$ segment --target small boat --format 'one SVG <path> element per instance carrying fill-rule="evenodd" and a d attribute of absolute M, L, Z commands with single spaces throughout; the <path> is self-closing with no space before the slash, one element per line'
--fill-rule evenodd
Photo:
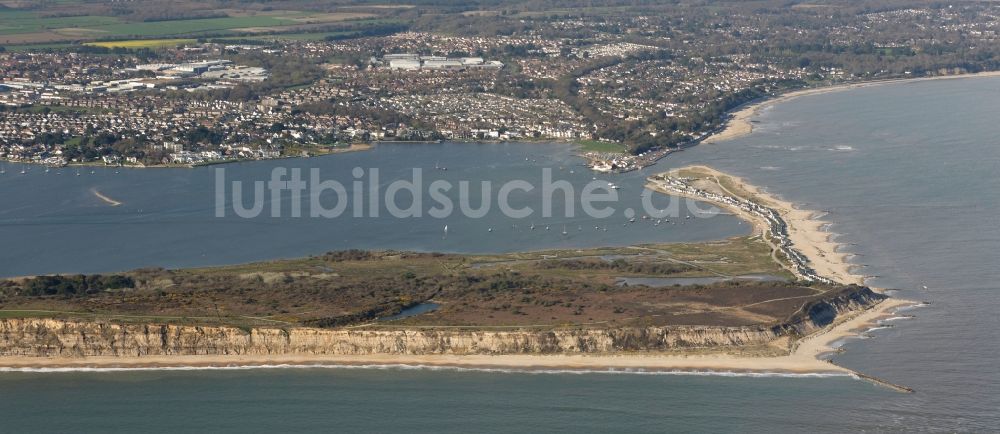
<path fill-rule="evenodd" d="M 19 172 L 22 174 L 26 174 L 27 172 L 27 170 L 25 169 L 23 169 Z"/>
<path fill-rule="evenodd" d="M 629 219 L 629 223 L 633 223 L 637 220 L 633 217 Z"/>
<path fill-rule="evenodd" d="M 546 225 L 545 229 L 547 232 L 550 228 L 548 225 Z"/>
<path fill-rule="evenodd" d="M 532 223 L 530 226 L 530 230 L 534 230 L 535 229 L 535 225 Z"/>
<path fill-rule="evenodd" d="M 493 228 L 491 226 L 489 229 L 488 227 L 488 232 L 493 232 Z"/>

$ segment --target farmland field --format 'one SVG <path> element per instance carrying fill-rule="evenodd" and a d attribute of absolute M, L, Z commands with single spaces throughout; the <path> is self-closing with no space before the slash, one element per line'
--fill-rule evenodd
<path fill-rule="evenodd" d="M 323 13 L 284 10 L 255 13 L 227 10 L 223 12 L 230 16 L 207 18 L 197 18 L 162 21 L 131 21 L 117 17 L 97 15 L 63 16 L 58 17 L 44 16 L 38 12 L 27 10 L 0 9 L 0 44 L 8 45 L 27 44 L 42 44 L 65 41 L 96 40 L 116 38 L 130 39 L 213 34 L 227 34 L 235 32 L 251 32 L 262 33 L 279 29 L 303 29 L 321 24 L 375 18 L 372 14 L 355 12 Z"/>
<path fill-rule="evenodd" d="M 162 47 L 175 46 L 179 44 L 192 43 L 197 41 L 194 39 L 141 39 L 137 40 L 108 41 L 84 43 L 87 45 L 109 48 L 157 48 Z"/>
<path fill-rule="evenodd" d="M 40 17 L 37 13 L 29 11 L 20 11 L 0 10 L 0 35 L 41 32 L 65 28 L 78 28 L 111 25 L 122 22 L 117 18 L 101 16 L 44 17 Z"/>

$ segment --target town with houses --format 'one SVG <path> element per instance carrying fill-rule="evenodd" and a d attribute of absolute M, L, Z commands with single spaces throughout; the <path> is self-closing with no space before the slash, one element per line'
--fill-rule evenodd
<path fill-rule="evenodd" d="M 876 30 L 914 19 L 940 24 L 951 43 L 982 50 L 996 42 L 997 13 L 986 7 L 970 11 L 926 8 L 878 12 L 830 21 L 814 14 L 798 25 L 763 25 L 755 15 L 694 16 L 702 25 L 643 15 L 604 16 L 594 20 L 578 17 L 532 17 L 514 21 L 518 30 L 487 35 L 447 31 L 402 31 L 385 35 L 340 39 L 200 39 L 155 49 L 102 52 L 96 49 L 0 51 L 0 158 L 4 160 L 45 164 L 191 165 L 230 161 L 318 155 L 382 141 L 565 141 L 581 143 L 595 171 L 630 171 L 709 136 L 723 125 L 731 108 L 792 89 L 836 83 L 920 75 L 974 72 L 973 66 L 949 67 L 946 53 L 933 57 L 908 54 L 944 44 L 942 35 L 922 37 L 920 29 L 901 31 L 893 38 Z M 775 37 L 789 33 L 824 41 L 824 56 L 778 56 L 767 47 Z M 849 50 L 870 50 L 872 56 L 837 57 Z"/>

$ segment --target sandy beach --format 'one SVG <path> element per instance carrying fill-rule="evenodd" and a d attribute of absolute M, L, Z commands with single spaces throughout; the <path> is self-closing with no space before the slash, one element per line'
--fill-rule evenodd
<path fill-rule="evenodd" d="M 327 355 L 297 355 L 253 356 L 233 355 L 59 358 L 7 357 L 0 359 L 0 368 L 33 368 L 50 369 L 65 368 L 133 368 L 184 367 L 276 366 L 280 365 L 301 366 L 315 365 L 440 366 L 492 369 L 539 370 L 580 370 L 591 371 L 630 370 L 654 372 L 659 371 L 710 371 L 722 373 L 829 374 L 852 375 L 853 371 L 830 363 L 817 357 L 835 350 L 830 345 L 844 337 L 857 335 L 879 319 L 890 316 L 895 309 L 911 303 L 890 299 L 804 341 L 790 355 L 777 357 L 749 357 L 726 354 L 676 355 L 645 354 L 599 355 L 402 355 L 382 354 L 349 356 Z"/>
<path fill-rule="evenodd" d="M 752 119 L 756 117 L 766 108 L 804 96 L 837 92 L 852 89 L 869 87 L 902 82 L 917 82 L 921 81 L 1000 76 L 1000 70 L 981 73 L 912 78 L 906 78 L 837 85 L 797 90 L 758 102 L 750 103 L 731 113 L 729 118 L 722 130 L 701 141 L 708 144 L 721 142 L 745 136 L 753 132 Z"/>
<path fill-rule="evenodd" d="M 752 199 L 779 212 L 787 224 L 789 237 L 796 249 L 809 258 L 810 264 L 816 271 L 820 275 L 842 283 L 864 284 L 864 276 L 852 273 L 848 254 L 839 252 L 842 244 L 832 241 L 833 234 L 824 230 L 824 226 L 829 223 L 818 218 L 819 212 L 810 210 L 799 209 L 793 204 L 762 191 L 759 187 L 746 182 L 741 178 L 727 174 L 706 166 L 689 166 L 671 171 L 672 174 L 684 170 L 693 170 L 716 179 L 726 179 L 738 188 L 750 193 Z M 728 207 L 726 208 L 754 224 L 759 232 L 768 224 L 738 209 Z M 676 194 L 671 192 L 665 192 L 669 194 Z"/>

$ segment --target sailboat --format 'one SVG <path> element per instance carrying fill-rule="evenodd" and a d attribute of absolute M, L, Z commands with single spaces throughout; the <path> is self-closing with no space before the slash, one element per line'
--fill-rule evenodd
<path fill-rule="evenodd" d="M 443 238 L 446 238 L 448 233 L 448 225 L 445 225 L 444 228 L 444 234 Z"/>
<path fill-rule="evenodd" d="M 562 236 L 563 234 L 564 236 L 568 234 L 567 229 L 566 231 L 566 227 L 565 224 L 562 232 Z"/>

